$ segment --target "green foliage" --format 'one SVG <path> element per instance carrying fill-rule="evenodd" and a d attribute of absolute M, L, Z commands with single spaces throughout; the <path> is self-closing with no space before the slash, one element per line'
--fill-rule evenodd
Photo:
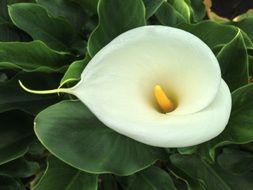
<path fill-rule="evenodd" d="M 42 110 L 52 104 L 57 102 L 61 100 L 59 96 L 55 95 L 50 95 L 44 96 L 40 95 L 28 94 L 22 89 L 18 85 L 18 80 L 22 80 L 25 84 L 31 86 L 29 87 L 37 88 L 41 86 L 41 88 L 56 88 L 58 84 L 61 75 L 55 73 L 33 72 L 28 73 L 23 72 L 19 72 L 15 77 L 5 82 L 0 82 L 0 112 L 2 112 L 15 109 L 24 111 L 34 115 L 38 114 Z M 35 80 L 31 80 L 32 77 Z M 56 80 L 58 77 L 58 81 Z"/>
<path fill-rule="evenodd" d="M 172 190 L 176 190 L 176 187 L 175 187 L 171 178 L 168 173 L 157 167 L 152 166 L 142 171 L 137 173 L 134 175 L 130 177 L 128 177 L 130 182 L 128 186 L 125 188 L 128 190 L 137 190 L 141 189 L 150 190 L 156 189 L 163 190 L 169 189 Z"/>
<path fill-rule="evenodd" d="M 28 150 L 28 148 L 34 137 L 34 133 L 32 129 L 33 122 L 32 117 L 27 114 L 21 112 L 15 111 L 8 111 L 10 112 L 1 113 L 0 116 L 1 127 L 0 128 L 0 164 L 6 163 L 24 155 Z"/>
<path fill-rule="evenodd" d="M 79 101 L 63 101 L 48 108 L 41 112 L 40 113 L 35 120 L 35 131 L 42 144 L 53 154 L 67 163 L 81 170 L 92 173 L 112 173 L 120 175 L 128 175 L 147 167 L 159 159 L 163 157 L 163 151 L 158 148 L 148 146 L 135 141 L 119 134 L 105 126 Z"/>
<path fill-rule="evenodd" d="M 46 46 L 43 42 L 39 41 L 35 41 L 31 42 L 26 42 L 28 43 L 20 42 L 0 42 L 0 49 L 1 53 L 0 62 L 0 68 L 18 69 L 26 71 L 32 71 L 36 70 L 38 71 L 42 70 L 47 71 L 51 71 L 58 70 L 70 63 L 73 58 L 71 54 L 63 52 L 59 52 L 51 49 Z"/>
<path fill-rule="evenodd" d="M 48 46 L 57 50 L 61 50 L 65 51 L 68 50 L 72 43 L 75 34 L 73 29 L 69 23 L 64 20 L 50 16 L 44 8 L 38 5 L 30 3 L 20 3 L 9 6 L 9 13 L 12 20 L 15 25 L 29 34 L 35 40 L 40 40 L 47 44 Z"/>
<path fill-rule="evenodd" d="M 52 156 L 49 156 L 48 160 L 47 167 L 42 177 L 39 182 L 35 185 L 33 189 L 36 190 L 43 190 L 50 189 L 59 190 L 63 189 L 72 190 L 82 189 L 89 190 L 96 190 L 97 188 L 97 175 L 94 175 L 83 172 L 72 167 L 64 163 L 56 158 Z M 61 183 L 57 182 L 60 181 Z"/>
<path fill-rule="evenodd" d="M 140 0 L 130 0 L 126 3 L 120 0 L 100 0 L 98 5 L 98 9 L 99 23 L 95 30 L 92 33 L 89 39 L 88 44 L 88 51 L 90 56 L 93 57 L 97 52 L 114 38 L 120 34 L 128 30 L 136 27 L 145 25 L 145 8 L 143 2 Z M 114 6 L 119 11 L 112 11 Z"/>
<path fill-rule="evenodd" d="M 173 165 L 174 165 L 181 171 L 185 174 L 196 180 L 200 183 L 207 189 L 232 190 L 236 190 L 241 189 L 248 190 L 252 189 L 253 185 L 253 184 L 252 180 L 250 180 L 252 176 L 252 172 L 247 173 L 243 175 L 234 175 L 224 170 L 217 164 L 210 164 L 203 160 L 199 157 L 193 154 L 194 155 L 185 155 L 175 154 L 171 156 L 170 155 L 170 159 Z"/>
<path fill-rule="evenodd" d="M 202 190 L 253 190 L 253 97 L 253 87 L 252 83 L 253 69 L 253 17 L 252 10 L 240 15 L 231 21 L 220 23 L 208 20 L 206 16 L 206 10 L 202 0 L 64 0 L 0 0 L 0 189 L 7 190 L 22 190 L 26 189 L 43 190 L 60 190 L 64 189 L 75 190 L 83 189 L 88 190 L 137 190 L 141 189 Z M 28 93 L 21 89 L 17 80 L 21 80 L 28 88 L 41 90 L 46 89 L 55 89 L 63 85 L 70 86 L 78 82 L 83 70 L 94 55 L 114 38 L 126 31 L 146 24 L 165 25 L 182 29 L 195 35 L 205 42 L 213 51 L 219 62 L 223 78 L 229 86 L 232 94 L 232 113 L 228 124 L 223 132 L 214 139 L 196 146 L 171 149 L 163 149 L 142 144 L 120 134 L 107 127 L 98 120 L 89 109 L 80 102 L 71 100 L 74 96 L 56 95 L 36 95 Z"/>
<path fill-rule="evenodd" d="M 248 58 L 247 51 L 242 34 L 240 30 L 238 30 L 238 32 L 234 38 L 228 43 L 222 47 L 222 48 L 217 55 L 217 58 L 220 64 L 223 79 L 225 80 L 230 88 L 231 92 L 232 91 L 242 86 L 247 84 L 249 79 L 248 62 Z"/>

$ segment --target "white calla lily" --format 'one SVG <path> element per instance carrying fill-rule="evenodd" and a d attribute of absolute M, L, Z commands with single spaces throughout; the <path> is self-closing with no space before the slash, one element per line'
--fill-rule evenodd
<path fill-rule="evenodd" d="M 154 146 L 163 147 L 184 147 L 198 144 L 207 141 L 221 133 L 227 124 L 230 115 L 231 107 L 231 95 L 226 83 L 222 80 L 219 65 L 216 58 L 208 46 L 194 35 L 179 29 L 163 26 L 144 26 L 127 31 L 116 38 L 107 45 L 95 55 L 84 70 L 81 76 L 81 80 L 77 85 L 70 89 L 59 89 L 64 92 L 71 93 L 78 97 L 106 126 L 124 135 L 143 143 Z"/>

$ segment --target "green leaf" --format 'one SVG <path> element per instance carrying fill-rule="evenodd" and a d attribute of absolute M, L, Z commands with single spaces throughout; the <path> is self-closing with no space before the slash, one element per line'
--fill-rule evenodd
<path fill-rule="evenodd" d="M 228 43 L 235 37 L 238 32 L 238 30 L 236 27 L 232 26 L 219 24 L 211 21 L 205 21 L 195 24 L 182 24 L 178 27 L 189 32 L 200 38 L 203 41 L 212 49 L 216 46 L 221 45 L 227 44 Z"/>
<path fill-rule="evenodd" d="M 97 188 L 97 175 L 94 175 L 83 172 L 72 167 L 66 164 L 54 157 L 53 156 L 49 156 L 47 166 L 47 168 L 44 174 L 40 180 L 35 186 L 32 190 L 63 190 L 61 189 L 72 190 L 82 189 L 87 190 L 96 190 Z"/>
<path fill-rule="evenodd" d="M 222 78 L 225 80 L 229 87 L 231 91 L 232 91 L 246 84 L 248 84 L 249 79 L 248 62 L 248 56 L 247 51 L 242 34 L 239 29 L 238 32 L 234 38 L 221 49 L 217 56 L 221 69 L 222 74 Z"/>
<path fill-rule="evenodd" d="M 253 21 L 253 16 L 249 18 L 246 18 L 238 22 L 233 22 L 232 24 L 238 27 L 244 31 L 246 34 L 247 32 L 247 34 L 252 41 L 253 39 L 253 33 L 252 29 Z"/>
<path fill-rule="evenodd" d="M 37 95 L 29 93 L 23 90 L 19 85 L 18 80 L 20 80 L 27 86 L 32 89 L 50 89 L 57 88 L 59 84 L 60 75 L 56 73 L 49 73 L 35 72 L 31 73 L 19 72 L 15 77 L 10 80 L 6 82 L 0 83 L 0 112 L 16 109 L 24 111 L 29 113 L 35 115 L 42 110 L 51 105 L 61 100 L 60 97 L 55 94 L 53 95 Z"/>
<path fill-rule="evenodd" d="M 136 27 L 145 25 L 145 9 L 144 5 L 141 0 L 130 0 L 126 1 L 118 0 L 100 0 L 98 5 L 98 9 L 99 23 L 98 25 L 91 35 L 88 42 L 88 51 L 90 56 L 92 57 L 103 47 L 107 44 L 113 39 L 120 34 L 126 31 Z M 111 11 L 116 10 L 118 11 Z"/>
<path fill-rule="evenodd" d="M 224 148 L 217 158 L 217 160 L 220 166 L 226 170 L 235 174 L 244 174 L 248 172 L 253 170 L 253 154 L 251 153 L 240 150 L 229 148 Z"/>
<path fill-rule="evenodd" d="M 22 157 L 23 158 L 19 158 L 15 160 L 14 160 L 2 165 L 0 165 L 0 174 L 12 176 L 12 177 L 23 178 L 29 177 L 36 174 L 39 171 L 40 167 L 38 163 L 31 161 L 29 161 Z"/>
<path fill-rule="evenodd" d="M 8 13 L 7 4 L 7 0 L 1 0 L 0 3 L 0 23 L 9 22 L 10 19 Z"/>
<path fill-rule="evenodd" d="M 249 10 L 249 11 L 241 15 L 240 15 L 233 19 L 233 21 L 228 23 L 228 24 L 232 24 L 240 28 L 245 32 L 246 32 L 248 36 L 249 36 L 252 41 L 253 39 L 253 32 L 252 28 L 253 22 L 253 11 L 251 10 Z"/>
<path fill-rule="evenodd" d="M 249 61 L 249 74 L 252 78 L 253 74 L 253 56 L 250 56 L 248 57 Z"/>
<path fill-rule="evenodd" d="M 88 63 L 90 60 L 91 59 L 87 56 L 85 59 L 76 61 L 71 64 L 66 72 L 63 77 L 61 81 L 61 85 L 62 85 L 69 82 L 70 81 L 77 81 L 81 79 L 81 74 L 83 71 L 85 67 Z"/>
<path fill-rule="evenodd" d="M 14 111 L 10 111 L 12 112 L 8 112 L 2 113 L 0 115 L 0 124 L 1 122 L 0 131 L 0 164 L 2 164 L 23 156 L 27 151 L 28 147 L 31 143 L 34 137 L 34 133 L 32 129 L 33 123 L 33 118 L 29 115 L 22 112 Z"/>
<path fill-rule="evenodd" d="M 58 18 L 54 18 L 48 15 L 47 11 L 42 7 L 36 4 L 32 3 L 18 3 L 9 6 L 9 14 L 14 24 L 18 27 L 23 30 L 31 36 L 35 40 L 40 40 L 47 44 L 50 47 L 57 50 L 61 50 L 65 51 L 69 50 L 73 40 L 75 36 L 73 29 L 67 22 L 63 20 Z"/>
<path fill-rule="evenodd" d="M 50 72 L 61 69 L 67 64 L 71 63 L 73 56 L 68 53 L 55 51 L 46 46 L 43 42 L 39 41 L 35 41 L 31 42 L 0 42 L 0 68 L 20 69 L 26 71 L 38 70 Z"/>
<path fill-rule="evenodd" d="M 153 147 L 137 142 L 114 131 L 105 126 L 98 120 L 95 117 L 81 101 L 63 101 L 48 108 L 40 113 L 35 120 L 35 133 L 43 145 L 53 154 L 65 162 L 81 170 L 91 173 L 113 173 L 119 175 L 129 175 L 134 173 L 147 167 L 163 156 L 163 149 Z"/>
<path fill-rule="evenodd" d="M 116 190 L 118 188 L 118 184 L 115 176 L 110 174 L 102 174 L 104 175 L 99 175 L 99 179 L 100 179 L 99 183 L 98 190 Z"/>
<path fill-rule="evenodd" d="M 32 39 L 25 33 L 14 26 L 11 22 L 10 18 L 8 14 L 7 4 L 7 0 L 1 0 L 0 3 L 0 42 L 3 41 L 28 41 Z"/>
<path fill-rule="evenodd" d="M 173 179 L 175 186 L 180 190 L 206 190 L 206 188 L 198 181 L 185 174 L 178 169 L 173 166 L 174 165 L 169 164 L 167 170 L 169 170 L 169 171 L 174 178 Z"/>
<path fill-rule="evenodd" d="M 20 183 L 19 183 L 13 178 L 9 176 L 5 175 L 0 175 L 0 189 L 3 190 L 25 190 L 21 187 Z"/>
<path fill-rule="evenodd" d="M 248 143 L 253 141 L 253 121 L 252 117 L 253 113 L 253 84 L 249 84 L 238 89 L 232 93 L 232 109 L 230 119 L 224 131 L 218 136 L 210 141 L 204 143 L 199 146 L 200 150 L 198 150 L 199 153 L 210 161 L 215 159 L 215 152 L 217 148 L 225 145 L 232 144 L 243 144 Z"/>
<path fill-rule="evenodd" d="M 157 11 L 156 14 L 156 16 L 160 23 L 161 23 L 164 25 L 171 26 L 175 27 L 182 23 L 191 23 L 193 11 L 192 7 L 189 5 L 191 5 L 189 0 L 180 0 L 182 1 L 174 0 L 166 0 L 168 1 L 164 1 L 163 3 Z"/>
<path fill-rule="evenodd" d="M 79 6 L 82 6 L 85 10 L 88 9 L 94 12 L 95 14 L 97 11 L 97 7 L 99 0 L 71 0 L 79 4 L 81 5 Z"/>
<path fill-rule="evenodd" d="M 233 175 L 223 170 L 217 165 L 211 165 L 198 157 L 199 156 L 193 155 L 184 155 L 176 154 L 171 156 L 170 155 L 170 159 L 173 165 L 174 165 L 184 173 L 189 176 L 197 180 L 201 183 L 208 189 L 213 190 L 213 189 L 226 190 L 236 190 L 240 189 L 247 190 L 251 190 L 253 187 L 252 176 L 253 178 L 253 172 L 249 173 L 245 175 Z"/>
<path fill-rule="evenodd" d="M 187 147 L 177 148 L 177 149 L 179 153 L 184 155 L 185 153 L 186 155 L 195 153 L 197 150 L 197 146 L 189 146 L 191 147 Z"/>
<path fill-rule="evenodd" d="M 182 15 L 174 9 L 174 8 L 169 2 L 165 1 L 159 8 L 156 12 L 156 14 L 155 14 L 159 22 L 164 25 L 171 26 L 175 27 L 182 23 L 185 23 L 186 21 Z"/>
<path fill-rule="evenodd" d="M 0 42 L 4 42 L 17 41 L 30 41 L 31 39 L 27 34 L 12 25 L 13 24 L 7 23 L 0 23 Z"/>
<path fill-rule="evenodd" d="M 180 0 L 182 1 L 174 0 L 167 0 L 168 3 L 172 6 L 175 11 L 176 12 L 182 16 L 184 20 L 188 23 L 190 23 L 191 17 L 191 11 L 190 7 L 187 2 L 187 0 Z"/>
<path fill-rule="evenodd" d="M 162 4 L 164 1 L 165 0 L 143 0 L 144 3 L 146 8 L 146 19 L 147 19 L 154 15 L 157 10 Z"/>
<path fill-rule="evenodd" d="M 225 130 L 221 135 L 219 138 L 224 142 L 224 141 L 229 142 L 235 144 L 242 144 L 247 143 L 253 141 L 253 117 L 252 119 L 253 111 L 253 84 L 250 84 L 240 88 L 234 92 L 232 94 L 232 111 L 229 123 Z"/>
<path fill-rule="evenodd" d="M 79 31 L 84 25 L 87 17 L 86 14 L 82 8 L 77 3 L 73 1 L 59 0 L 36 0 L 36 2 L 46 8 L 50 13 L 52 15 L 55 17 L 58 17 L 63 19 L 67 21 L 74 29 Z"/>
<path fill-rule="evenodd" d="M 190 2 L 190 6 L 193 12 L 193 20 L 197 22 L 202 20 L 202 18 L 203 20 L 206 14 L 206 10 L 205 6 L 203 2 L 203 0 L 189 0 Z"/>
<path fill-rule="evenodd" d="M 153 166 L 152 166 L 148 168 L 140 172 L 139 172 L 132 176 L 131 176 L 127 178 L 132 178 L 131 184 L 125 189 L 127 190 L 138 190 L 142 189 L 149 190 L 176 190 L 176 187 L 175 187 L 171 178 L 170 175 L 163 170 L 157 167 Z"/>
<path fill-rule="evenodd" d="M 8 77 L 6 73 L 2 72 L 0 72 L 0 85 L 2 81 L 3 82 L 4 82 L 8 80 Z"/>

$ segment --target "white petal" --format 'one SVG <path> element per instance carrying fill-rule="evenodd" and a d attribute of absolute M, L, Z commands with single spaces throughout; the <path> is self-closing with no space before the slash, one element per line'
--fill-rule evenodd
<path fill-rule="evenodd" d="M 164 147 L 180 147 L 193 145 L 206 141 L 220 133 L 224 128 L 227 122 L 229 116 L 231 104 L 231 99 L 229 91 L 225 83 L 220 84 L 221 77 L 218 63 L 212 52 L 201 40 L 189 33 L 178 29 L 162 26 L 146 26 L 131 30 L 123 34 L 116 38 L 106 46 L 93 58 L 85 69 L 82 74 L 82 80 L 72 89 L 72 93 L 76 95 L 105 125 L 120 133 L 136 140 L 150 145 Z M 178 103 L 177 109 L 167 114 L 160 113 L 153 93 L 153 89 L 156 84 L 163 86 L 168 96 Z"/>
<path fill-rule="evenodd" d="M 163 26 L 144 26 L 129 31 L 117 37 L 100 51 L 90 62 L 83 72 L 82 77 L 81 85 L 77 86 L 76 93 L 79 98 L 85 99 L 85 103 L 99 105 L 101 111 L 108 112 L 121 112 L 122 115 L 127 114 L 136 115 L 145 114 L 145 109 L 154 109 L 155 105 L 153 91 L 154 86 L 158 84 L 166 91 L 168 96 L 178 103 L 177 109 L 169 114 L 180 114 L 193 113 L 207 107 L 216 95 L 220 81 L 220 69 L 216 58 L 208 47 L 200 39 L 189 33 L 179 29 Z"/>
<path fill-rule="evenodd" d="M 170 115 L 166 114 L 155 117 L 141 117 L 141 119 L 137 121 L 121 119 L 123 118 L 115 116 L 114 115 L 113 119 L 104 112 L 99 112 L 97 108 L 92 105 L 87 105 L 103 123 L 109 127 L 122 134 L 143 143 L 154 146 L 163 147 L 185 147 L 195 145 L 209 140 L 213 138 L 219 134 L 223 131 L 228 122 L 231 110 L 231 95 L 228 87 L 224 81 L 222 80 L 218 93 L 216 97 L 210 105 L 203 110 L 192 114 L 182 115 Z"/>

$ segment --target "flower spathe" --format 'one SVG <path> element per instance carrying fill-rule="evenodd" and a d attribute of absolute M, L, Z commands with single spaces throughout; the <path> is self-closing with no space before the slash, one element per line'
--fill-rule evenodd
<path fill-rule="evenodd" d="M 82 73 L 80 82 L 74 87 L 67 89 L 62 88 L 53 90 L 41 91 L 36 91 L 28 89 L 20 81 L 20 85 L 27 91 L 33 93 L 43 94 L 64 92 L 65 93 L 70 93 L 78 97 L 97 117 L 102 122 L 107 126 L 115 131 L 143 143 L 154 146 L 163 147 L 183 147 L 195 145 L 212 139 L 223 131 L 228 122 L 231 110 L 231 95 L 228 86 L 221 77 L 221 71 L 217 60 L 215 56 L 207 45 L 195 36 L 182 30 L 170 27 L 157 25 L 155 26 L 145 26 L 133 29 L 122 34 L 113 40 L 96 54 L 88 64 Z"/>
<path fill-rule="evenodd" d="M 72 93 L 78 97 L 106 126 L 124 135 L 143 143 L 154 146 L 163 147 L 183 147 L 195 145 L 209 140 L 222 132 L 228 121 L 231 109 L 231 95 L 226 83 L 222 80 L 219 65 L 216 58 L 208 46 L 195 36 L 189 33 L 179 29 L 163 26 L 144 26 L 127 31 L 116 38 L 107 45 L 95 55 L 84 70 L 81 76 L 81 80 L 76 86 L 71 89 Z M 161 112 L 154 95 L 153 90 L 156 85 L 161 85 L 168 96 L 172 99 L 176 106 L 174 110 L 165 114 Z"/>

